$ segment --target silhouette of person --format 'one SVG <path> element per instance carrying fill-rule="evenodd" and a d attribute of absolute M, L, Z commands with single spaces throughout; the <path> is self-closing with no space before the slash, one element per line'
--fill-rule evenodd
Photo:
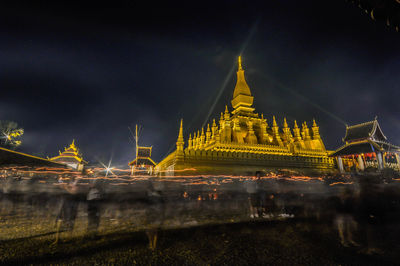
<path fill-rule="evenodd" d="M 97 233 L 100 222 L 101 214 L 101 200 L 103 199 L 104 195 L 104 190 L 103 185 L 101 180 L 97 179 L 92 182 L 91 182 L 88 193 L 86 198 L 87 204 L 88 223 L 87 232 L 90 234 L 95 234 Z"/>
<path fill-rule="evenodd" d="M 64 190 L 61 196 L 61 207 L 56 219 L 56 241 L 52 244 L 58 244 L 59 238 L 61 231 L 65 231 L 72 232 L 74 227 L 74 223 L 76 218 L 79 204 L 79 202 L 76 196 L 78 192 L 78 187 L 77 185 L 78 179 L 71 178 L 71 181 L 68 183 L 64 183 L 60 178 L 59 182 L 61 182 L 60 186 Z"/>
<path fill-rule="evenodd" d="M 350 187 L 342 188 L 339 196 L 336 200 L 336 211 L 335 224 L 337 228 L 340 239 L 343 246 L 348 247 L 350 243 L 355 246 L 359 246 L 359 244 L 354 241 L 353 237 L 353 233 L 357 228 L 357 224 L 355 220 L 353 215 L 355 210 L 355 203 L 354 194 Z"/>
<path fill-rule="evenodd" d="M 165 210 L 165 203 L 162 192 L 160 188 L 155 189 L 154 184 L 149 180 L 147 195 L 148 193 L 148 197 L 149 205 L 146 212 L 147 212 L 146 219 L 147 217 L 147 226 L 148 228 L 146 232 L 149 242 L 149 247 L 151 250 L 155 250 L 157 245 L 158 233 L 159 228 L 162 226 L 164 220 Z"/>

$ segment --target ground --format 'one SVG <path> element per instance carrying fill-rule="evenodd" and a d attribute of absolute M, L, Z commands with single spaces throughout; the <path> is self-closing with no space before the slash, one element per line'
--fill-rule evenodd
<path fill-rule="evenodd" d="M 171 184 L 156 182 L 146 190 L 146 186 L 135 183 L 130 186 L 118 186 L 118 190 L 110 190 L 110 184 L 105 185 L 109 189 L 99 204 L 99 215 L 100 223 L 95 234 L 87 227 L 91 216 L 88 210 L 90 202 L 84 193 L 71 195 L 61 190 L 52 190 L 48 187 L 14 186 L 14 190 L 5 190 L 0 199 L 0 264 L 7 265 L 13 264 L 78 265 L 242 265 L 385 265 L 398 264 L 400 251 L 399 239 L 400 235 L 400 182 L 382 183 L 380 179 L 363 177 L 359 182 L 327 182 L 317 178 L 265 179 L 258 183 L 260 189 L 258 194 L 251 194 L 252 181 L 223 179 L 206 183 L 201 179 L 196 183 L 190 178 L 187 183 L 170 181 Z M 75 209 L 76 216 L 70 219 L 74 224 L 72 231 L 61 232 L 59 240 L 56 244 L 56 222 L 62 212 Z M 346 247 L 341 244 L 337 225 L 348 219 L 358 226 L 351 230 L 356 245 Z M 148 234 L 158 228 L 157 246 L 155 250 L 150 250 Z M 255 218 L 253 211 L 261 206 L 259 218 Z M 162 192 L 158 191 L 153 188 L 162 188 Z"/>
<path fill-rule="evenodd" d="M 397 261 L 393 254 L 364 255 L 359 248 L 346 248 L 341 246 L 337 236 L 329 225 L 314 222 L 293 219 L 282 221 L 254 221 L 165 230 L 159 232 L 158 248 L 152 252 L 149 248 L 145 231 L 124 230 L 102 234 L 94 237 L 66 237 L 56 245 L 52 245 L 54 238 L 47 236 L 7 240 L 0 243 L 1 255 L 0 259 L 3 264 L 39 264 L 98 265 L 110 264 L 123 265 L 133 264 L 144 265 L 254 265 L 258 264 L 269 265 L 370 265 L 395 264 Z"/>

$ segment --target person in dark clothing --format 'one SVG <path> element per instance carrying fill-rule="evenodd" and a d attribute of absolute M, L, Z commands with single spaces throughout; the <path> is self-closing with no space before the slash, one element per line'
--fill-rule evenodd
<path fill-rule="evenodd" d="M 382 181 L 379 176 L 372 176 L 364 176 L 360 177 L 359 181 L 360 185 L 360 204 L 358 209 L 359 215 L 358 215 L 360 223 L 365 231 L 366 233 L 366 248 L 361 252 L 368 254 L 379 254 L 383 252 L 376 245 L 377 232 L 384 222 L 385 216 L 385 207 L 383 199 L 383 187 Z"/>
<path fill-rule="evenodd" d="M 161 227 L 164 221 L 165 209 L 165 203 L 162 192 L 161 188 L 156 189 L 151 181 L 149 181 L 147 194 L 148 198 L 149 205 L 146 212 L 147 225 L 148 229 L 146 230 L 146 234 L 148 238 L 149 242 L 149 247 L 151 250 L 155 250 L 157 245 L 158 233 L 159 228 Z"/>
<path fill-rule="evenodd" d="M 77 215 L 79 203 L 78 199 L 76 197 L 77 192 L 78 194 L 77 180 L 72 179 L 70 183 L 63 183 L 63 181 L 59 181 L 61 182 L 60 186 L 64 189 L 64 193 L 61 197 L 61 207 L 56 219 L 56 241 L 52 244 L 57 244 L 59 240 L 59 236 L 62 231 L 72 232 L 74 227 L 75 220 Z"/>
<path fill-rule="evenodd" d="M 343 188 L 339 196 L 336 200 L 336 211 L 335 224 L 337 228 L 342 245 L 346 247 L 350 244 L 356 246 L 360 245 L 356 242 L 355 242 L 353 238 L 353 234 L 357 228 L 357 224 L 355 220 L 353 215 L 355 210 L 355 206 L 356 202 L 355 201 L 354 194 L 350 187 L 345 187 L 347 188 Z"/>
<path fill-rule="evenodd" d="M 87 206 L 88 222 L 87 232 L 90 234 L 96 234 L 98 230 L 100 224 L 101 212 L 101 201 L 104 195 L 104 191 L 101 180 L 94 180 L 90 185 L 90 187 L 86 198 L 87 202 Z"/>

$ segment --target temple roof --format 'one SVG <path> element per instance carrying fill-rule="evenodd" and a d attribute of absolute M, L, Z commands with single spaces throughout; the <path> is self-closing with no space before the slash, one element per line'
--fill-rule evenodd
<path fill-rule="evenodd" d="M 80 163 L 87 164 L 87 162 L 83 160 L 82 155 L 80 154 L 78 149 L 75 144 L 74 139 L 68 148 L 67 146 L 62 153 L 61 151 L 60 151 L 58 156 L 53 157 L 49 159 L 49 160 L 57 162 L 70 164 L 71 163 Z"/>
<path fill-rule="evenodd" d="M 137 154 L 138 157 L 151 157 L 151 155 L 152 147 L 150 147 L 138 146 L 137 149 L 138 149 Z"/>
<path fill-rule="evenodd" d="M 383 133 L 376 118 L 374 120 L 363 123 L 350 126 L 346 126 L 346 132 L 345 136 L 342 140 L 346 143 L 330 155 L 331 156 L 349 155 L 356 154 L 375 152 L 400 151 L 400 147 L 399 147 L 388 142 L 386 137 Z"/>
<path fill-rule="evenodd" d="M 347 143 L 335 151 L 329 156 L 336 156 L 349 155 L 365 153 L 376 152 L 398 152 L 400 151 L 400 147 L 394 145 L 387 142 L 376 141 L 367 139 L 367 140 L 356 141 L 349 143 Z"/>
<path fill-rule="evenodd" d="M 138 146 L 137 149 L 137 158 L 127 164 L 131 166 L 132 166 L 136 164 L 139 165 L 151 166 L 155 166 L 157 164 L 151 159 L 151 155 L 152 147 Z"/>
<path fill-rule="evenodd" d="M 136 164 L 136 160 L 137 161 L 137 165 L 154 166 L 157 164 L 149 157 L 145 157 L 147 158 L 137 158 L 135 159 L 131 162 L 129 162 L 130 167 L 131 166 Z"/>
<path fill-rule="evenodd" d="M 371 139 L 381 141 L 386 141 L 387 139 L 385 135 L 383 133 L 381 129 L 377 120 L 376 118 L 375 120 L 355 125 L 351 126 L 346 126 L 346 134 L 344 138 L 343 139 L 344 142 L 350 142 L 368 139 Z"/>
<path fill-rule="evenodd" d="M 13 165 L 32 166 L 42 166 L 61 167 L 65 167 L 65 166 L 56 162 L 50 161 L 50 160 L 35 156 L 19 152 L 0 147 L 0 165 L 3 166 Z"/>

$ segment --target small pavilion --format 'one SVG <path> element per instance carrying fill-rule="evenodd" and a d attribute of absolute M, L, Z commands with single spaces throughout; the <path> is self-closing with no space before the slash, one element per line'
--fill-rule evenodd
<path fill-rule="evenodd" d="M 136 157 L 133 161 L 129 162 L 129 166 L 131 167 L 131 173 L 132 175 L 143 174 L 151 174 L 153 171 L 153 169 L 156 164 L 151 158 L 152 147 L 138 146 L 137 147 Z"/>
<path fill-rule="evenodd" d="M 399 157 L 400 147 L 389 143 L 380 126 L 376 117 L 374 120 L 367 122 L 350 126 L 346 126 L 346 133 L 343 141 L 345 144 L 332 153 L 330 156 L 336 157 L 338 167 L 340 172 L 363 171 L 367 168 L 374 168 L 381 170 L 384 168 L 391 168 L 396 170 L 400 170 L 400 162 Z"/>
<path fill-rule="evenodd" d="M 63 152 L 59 151 L 59 155 L 51 158 L 49 160 L 53 162 L 60 163 L 68 166 L 79 171 L 82 171 L 84 167 L 88 162 L 84 161 L 82 155 L 79 150 L 75 144 L 75 141 L 73 140 L 69 147 L 65 147 Z"/>

